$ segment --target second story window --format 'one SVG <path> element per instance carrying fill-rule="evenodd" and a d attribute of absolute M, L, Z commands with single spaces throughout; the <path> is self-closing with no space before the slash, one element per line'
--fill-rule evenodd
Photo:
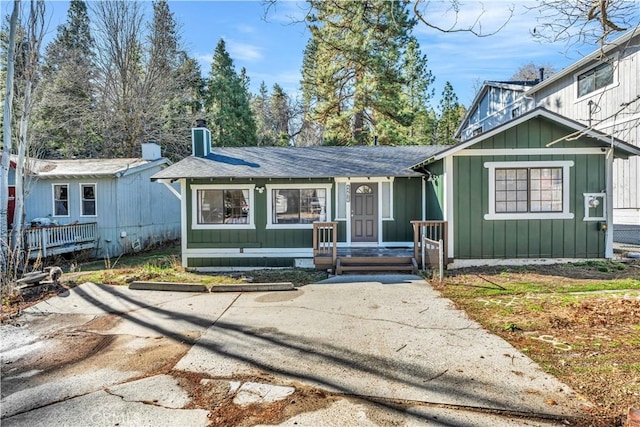
<path fill-rule="evenodd" d="M 605 87 L 613 83 L 613 66 L 609 63 L 603 63 L 582 74 L 578 75 L 577 79 L 578 87 L 578 97 L 584 96 L 592 92 Z"/>

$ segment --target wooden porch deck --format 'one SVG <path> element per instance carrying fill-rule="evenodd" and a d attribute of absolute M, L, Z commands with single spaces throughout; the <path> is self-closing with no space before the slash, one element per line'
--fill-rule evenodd
<path fill-rule="evenodd" d="M 428 249 L 424 244 L 425 238 L 437 238 L 446 241 L 446 222 L 440 221 L 412 221 L 414 232 L 414 247 L 337 247 L 337 222 L 320 222 L 314 223 L 313 233 L 313 243 L 314 263 L 317 270 L 331 270 L 339 275 L 345 272 L 367 272 L 396 271 L 418 273 L 420 262 L 429 264 L 432 257 L 427 256 L 422 252 Z"/>
<path fill-rule="evenodd" d="M 35 259 L 39 257 L 45 258 L 50 256 L 74 252 L 86 249 L 96 248 L 97 239 L 97 223 L 84 223 L 46 227 L 38 227 L 28 228 L 23 231 L 24 249 L 29 255 L 29 259 Z"/>

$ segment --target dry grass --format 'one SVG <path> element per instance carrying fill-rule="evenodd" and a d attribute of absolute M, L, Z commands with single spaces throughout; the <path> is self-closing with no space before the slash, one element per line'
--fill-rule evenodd
<path fill-rule="evenodd" d="M 490 331 L 502 337 L 594 404 L 592 416 L 584 425 L 603 426 L 622 426 L 627 408 L 640 405 L 640 262 L 625 264 L 605 262 L 586 263 L 550 266 L 510 268 L 481 268 L 450 271 L 443 282 L 435 285 L 437 289 Z"/>

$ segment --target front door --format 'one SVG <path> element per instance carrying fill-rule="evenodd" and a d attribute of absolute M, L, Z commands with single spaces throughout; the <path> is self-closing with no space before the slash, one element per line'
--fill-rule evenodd
<path fill-rule="evenodd" d="M 351 242 L 378 242 L 378 205 L 377 184 L 367 183 L 353 183 L 351 186 Z"/>

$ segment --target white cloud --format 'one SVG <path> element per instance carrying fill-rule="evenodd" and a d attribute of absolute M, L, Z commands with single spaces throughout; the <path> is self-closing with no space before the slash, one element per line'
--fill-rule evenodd
<path fill-rule="evenodd" d="M 258 46 L 233 40 L 226 40 L 226 44 L 227 50 L 232 58 L 233 59 L 239 61 L 245 61 L 250 62 L 260 60 L 264 57 L 262 53 L 262 49 Z"/>
<path fill-rule="evenodd" d="M 256 31 L 255 27 L 247 24 L 241 23 L 235 26 L 235 27 L 238 32 L 249 34 L 255 33 Z"/>

